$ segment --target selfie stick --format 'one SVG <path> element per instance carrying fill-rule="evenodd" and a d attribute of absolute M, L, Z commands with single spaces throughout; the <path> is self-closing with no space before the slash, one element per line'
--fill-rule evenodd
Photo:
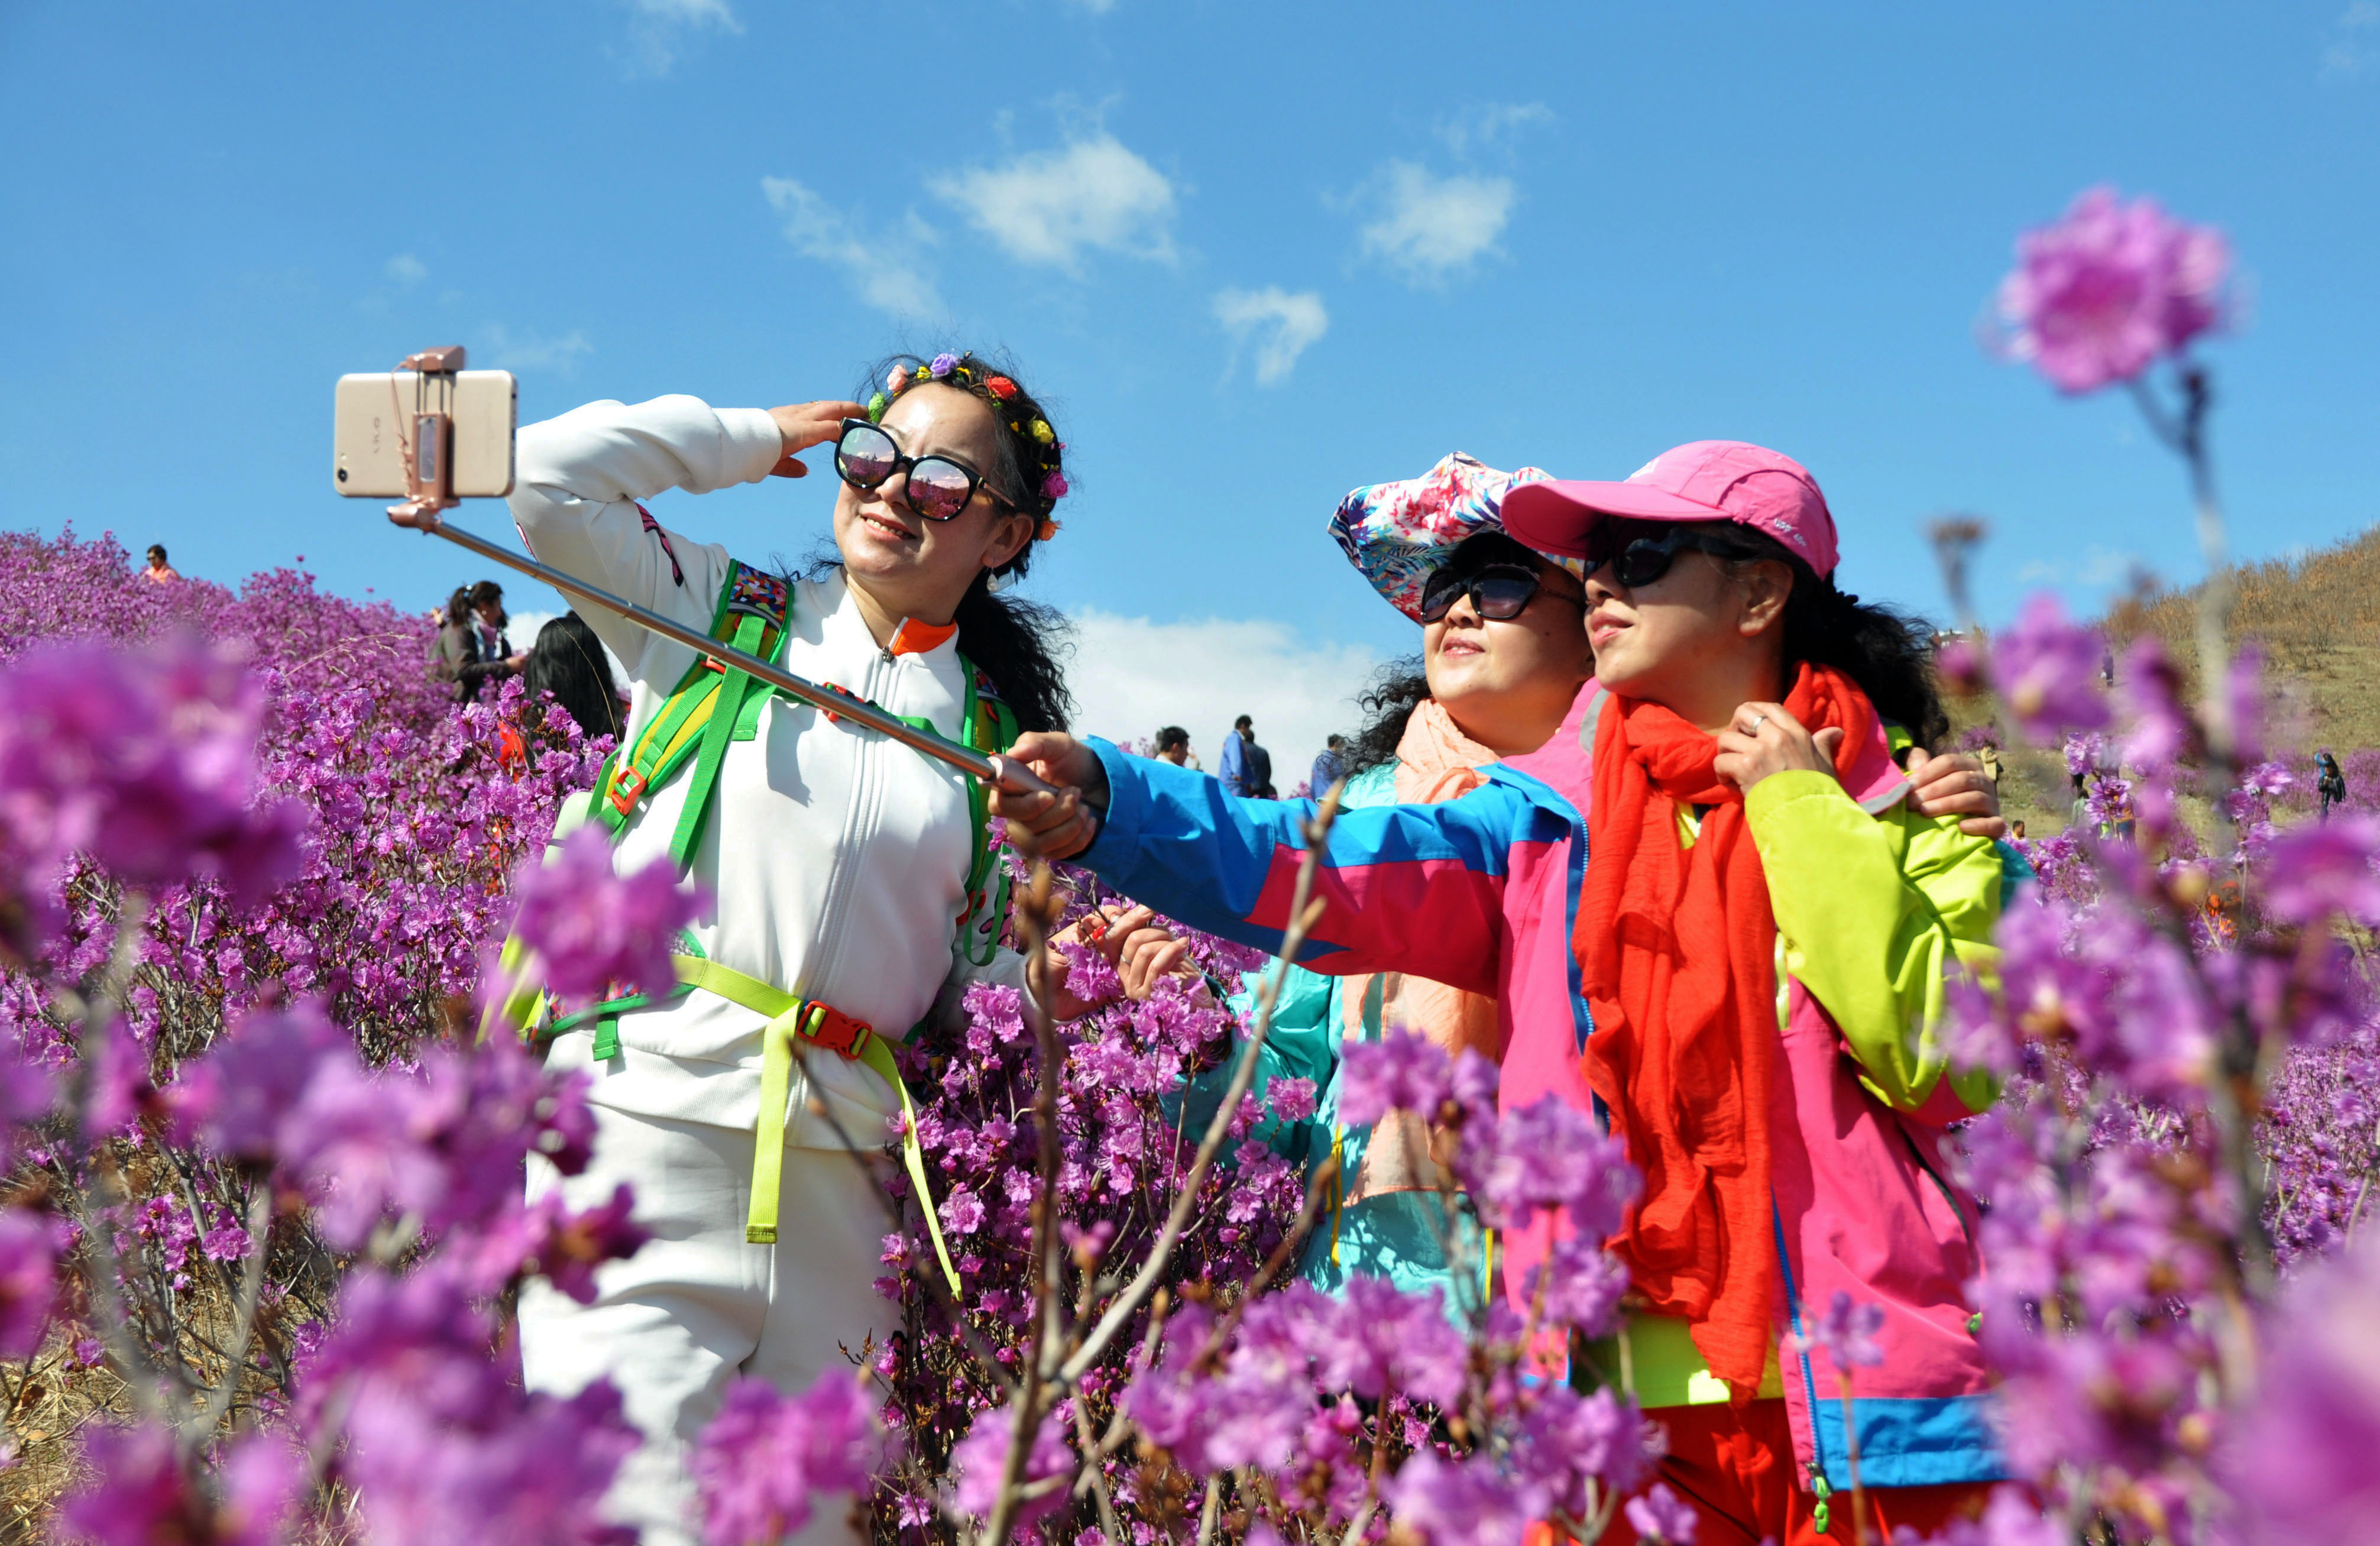
<path fill-rule="evenodd" d="M 459 505 L 452 494 L 446 454 L 451 448 L 451 417 L 440 411 L 416 414 L 413 435 L 407 447 L 408 500 L 388 508 L 392 522 L 440 536 L 492 562 L 542 581 L 566 594 L 595 604 L 840 718 L 878 732 L 969 775 L 1019 793 L 1057 792 L 1011 758 L 987 755 L 912 725 L 875 705 L 810 681 L 752 654 L 733 648 L 695 628 L 613 595 L 571 575 L 440 521 L 440 512 Z M 430 374 L 460 371 L 464 351 L 457 346 L 410 356 L 400 368 Z"/>

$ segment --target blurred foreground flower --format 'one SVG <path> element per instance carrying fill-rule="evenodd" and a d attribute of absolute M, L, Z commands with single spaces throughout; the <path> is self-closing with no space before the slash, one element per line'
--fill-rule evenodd
<path fill-rule="evenodd" d="M 2148 196 L 2124 202 L 2113 189 L 2099 186 L 2081 194 L 2059 221 L 2027 231 L 2018 239 L 2019 266 L 2003 280 L 1998 302 L 2006 331 L 2000 346 L 2012 357 L 2031 361 L 2058 390 L 2076 395 L 2135 378 L 2160 358 L 2178 353 L 2193 338 L 2223 324 L 2230 252 L 2220 231 L 2178 221 Z"/>
<path fill-rule="evenodd" d="M 658 992 L 674 984 L 671 949 L 678 931 L 704 906 L 700 891 L 679 886 L 673 862 L 662 857 L 627 877 L 613 873 L 611 844 L 601 827 L 589 823 L 570 834 L 551 863 L 526 862 L 515 881 L 519 906 L 516 928 L 524 943 L 535 953 L 547 988 L 571 1003 L 612 996 L 615 989 Z"/>

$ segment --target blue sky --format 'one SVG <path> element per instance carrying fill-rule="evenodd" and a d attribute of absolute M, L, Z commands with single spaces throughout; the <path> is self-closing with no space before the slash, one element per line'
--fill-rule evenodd
<path fill-rule="evenodd" d="M 1078 671 L 1100 729 L 1135 734 L 1179 718 L 1210 749 L 1234 701 L 1251 704 L 1299 762 L 1365 666 L 1415 639 L 1336 555 L 1322 523 L 1348 487 L 1418 472 L 1451 449 L 1580 477 L 1621 477 L 1669 444 L 1712 436 L 1773 444 L 1814 469 L 1842 525 L 1849 587 L 1943 611 L 1921 523 L 1949 509 L 1991 520 L 1979 591 L 1991 617 L 2046 582 L 2092 609 L 2138 564 L 2179 580 L 2197 574 L 2180 471 L 2116 395 L 2072 403 L 1979 350 L 1973 334 L 2019 232 L 2103 180 L 2230 232 L 2253 313 L 2205 352 L 2218 371 L 2217 457 L 2239 551 L 2254 557 L 2338 539 L 2380 517 L 2369 456 L 2380 421 L 2380 3 L 2240 6 L 1307 6 L 1006 0 L 800 7 L 736 0 L 448 5 L 12 6 L 0 12 L 0 282 L 12 300 L 0 420 L 11 521 L 166 542 L 185 570 L 229 579 L 300 554 L 329 587 L 427 607 L 473 566 L 327 491 L 330 382 L 441 341 L 519 372 L 523 418 L 674 390 L 756 406 L 847 393 L 869 360 L 899 345 L 1006 347 L 1056 408 L 1079 487 L 1031 589 L 1086 620 Z M 663 501 L 663 518 L 757 558 L 807 554 L 823 531 L 831 484 L 820 479 Z"/>

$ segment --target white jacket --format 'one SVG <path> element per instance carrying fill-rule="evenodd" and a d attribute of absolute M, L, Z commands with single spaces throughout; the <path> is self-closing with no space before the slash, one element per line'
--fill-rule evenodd
<path fill-rule="evenodd" d="M 770 698 L 752 740 L 731 742 L 689 873 L 715 900 L 691 930 L 711 959 L 797 994 L 828 1003 L 897 1040 L 930 1010 L 945 983 L 974 976 L 1022 985 L 1022 960 L 1005 950 L 978 969 L 955 948 L 973 834 L 963 774 L 917 751 L 779 696 Z M 780 431 L 764 409 L 714 409 L 693 396 L 669 396 L 634 406 L 601 401 L 519 431 L 513 514 L 532 554 L 616 594 L 707 632 L 732 555 L 670 532 L 683 584 L 656 534 L 644 530 L 636 502 L 674 486 L 698 493 L 765 478 L 783 454 Z M 763 1016 L 705 992 L 620 1018 L 621 1059 L 598 1066 L 585 1032 L 560 1039 L 552 1063 L 589 1069 L 597 1102 L 643 1115 L 750 1128 L 757 1115 Z M 965 691 L 954 641 L 897 657 L 878 647 L 838 572 L 795 585 L 783 664 L 958 737 Z M 625 663 L 632 681 L 631 744 L 697 657 L 693 651 L 590 604 L 580 614 Z M 827 1053 L 808 1056 L 808 1077 L 856 1143 L 880 1143 L 896 1102 L 875 1074 Z M 690 780 L 683 770 L 632 817 L 613 853 L 621 873 L 665 861 Z M 800 1147 L 840 1148 L 833 1126 L 807 1112 L 808 1090 L 795 1080 L 788 1140 Z"/>

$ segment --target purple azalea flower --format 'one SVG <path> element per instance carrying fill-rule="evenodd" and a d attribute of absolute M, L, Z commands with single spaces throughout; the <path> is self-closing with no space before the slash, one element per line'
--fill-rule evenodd
<path fill-rule="evenodd" d="M 516 878 L 518 933 L 539 959 L 546 986 L 569 1003 L 607 997 L 615 990 L 661 991 L 675 981 L 671 954 L 678 931 L 708 904 L 698 890 L 679 887 L 674 866 L 663 858 L 625 878 L 613 873 L 611 845 L 600 826 L 589 824 L 571 834 L 552 863 L 526 863 Z"/>
<path fill-rule="evenodd" d="M 1399 1526 L 1413 1532 L 1427 1546 L 1506 1546 L 1524 1538 L 1529 1526 L 1543 1516 L 1547 1508 L 1544 1489 L 1524 1478 L 1500 1473 L 1487 1456 L 1456 1463 L 1444 1460 L 1432 1449 L 1425 1448 L 1412 1455 L 1381 1490 Z"/>
<path fill-rule="evenodd" d="M 851 1370 L 829 1369 L 807 1392 L 788 1397 L 756 1377 L 732 1383 L 718 1413 L 698 1443 L 689 1465 L 701 1503 L 704 1539 L 714 1546 L 745 1546 L 747 1542 L 774 1541 L 799 1532 L 812 1516 L 818 1494 L 865 1495 L 884 1458 L 884 1445 L 873 1405 Z"/>
<path fill-rule="evenodd" d="M 1492 1155 L 1466 1152 L 1466 1182 L 1495 1224 L 1507 1228 L 1526 1228 L 1538 1212 L 1568 1209 L 1575 1230 L 1598 1243 L 1619 1230 L 1627 1206 L 1641 1189 L 1641 1179 L 1626 1159 L 1624 1141 L 1600 1133 L 1592 1119 L 1550 1093 L 1521 1110 L 1505 1114 L 1496 1125 Z"/>
<path fill-rule="evenodd" d="M 2011 356 L 2030 360 L 2060 391 L 2075 395 L 2136 377 L 2158 359 L 2182 350 L 2192 339 L 2221 323 L 2231 254 L 2220 231 L 2175 220 L 2153 199 L 2142 197 L 2126 203 L 2108 187 L 2083 191 L 2058 222 L 2025 232 L 2018 243 L 2019 265 L 2001 285 L 1998 306 L 2009 330 L 2004 346 Z"/>
<path fill-rule="evenodd" d="M 1316 1109 L 1316 1086 L 1312 1079 L 1298 1077 L 1281 1077 L 1270 1080 L 1267 1088 L 1266 1096 L 1269 1114 L 1276 1120 L 1292 1123 L 1303 1122 L 1311 1118 Z"/>
<path fill-rule="evenodd" d="M 1644 1495 L 1629 1500 L 1624 1510 L 1629 1524 L 1636 1530 L 1640 1540 L 1664 1546 L 1694 1546 L 1699 1520 L 1693 1508 L 1676 1496 L 1665 1484 L 1656 1482 Z"/>
<path fill-rule="evenodd" d="M 981 1199 L 965 1187 L 953 1188 L 940 1209 L 940 1214 L 945 1228 L 953 1234 L 971 1235 L 981 1227 L 987 1216 L 987 1211 Z"/>
<path fill-rule="evenodd" d="M 2256 1402 L 2242 1414 L 2221 1469 L 2250 1524 L 2247 1539 L 2255 1543 L 2292 1541 L 2372 1542 L 2380 1518 L 2380 1475 L 2371 1459 L 2380 1449 L 2380 1362 L 2374 1357 L 2374 1326 L 2380 1326 L 2380 1251 L 2363 1242 L 2313 1272 L 2288 1291 L 2267 1326 Z"/>
<path fill-rule="evenodd" d="M 1838 1371 L 1846 1374 L 1854 1367 L 1875 1367 L 1883 1361 L 1883 1349 L 1875 1339 L 1884 1325 L 1885 1314 L 1881 1304 L 1856 1304 L 1848 1291 L 1838 1289 L 1824 1315 L 1807 1321 L 1807 1328 L 1798 1339 L 1803 1351 L 1825 1350 Z"/>
<path fill-rule="evenodd" d="M 174 1436 L 167 1429 L 147 1424 L 128 1430 L 95 1423 L 86 1430 L 80 1459 L 88 1479 L 61 1501 L 57 1514 L 63 1538 L 104 1546 L 145 1546 L 156 1540 L 212 1539 L 210 1512 L 177 1464 Z"/>
<path fill-rule="evenodd" d="M 15 1208 L 0 1208 L 0 1359 L 26 1359 L 39 1348 L 55 1300 L 55 1264 L 59 1246 L 57 1226 L 43 1216 Z"/>
<path fill-rule="evenodd" d="M 1588 1482 L 1623 1494 L 1642 1479 L 1647 1465 L 1642 1417 L 1633 1399 L 1618 1398 L 1607 1388 L 1584 1396 L 1559 1382 L 1544 1389 L 1523 1420 L 1513 1453 L 1515 1463 L 1548 1493 L 1551 1507 L 1582 1520 L 1588 1516 Z"/>
<path fill-rule="evenodd" d="M 2282 921 L 2311 926 L 2337 915 L 2369 928 L 2380 919 L 2380 821 L 2357 813 L 2325 823 L 2301 825 L 2274 839 L 2269 847 L 2265 902 L 2272 914 Z"/>
<path fill-rule="evenodd" d="M 2015 625 L 1994 641 L 1993 674 L 2009 712 L 2027 736 L 2045 745 L 2064 730 L 2097 730 L 2109 722 L 2109 707 L 2098 677 L 2105 646 L 2097 635 L 2070 623 L 2055 595 L 2042 591 L 2027 602 Z"/>
<path fill-rule="evenodd" d="M 1524 1288 L 1533 1300 L 1543 1286 L 1546 1316 L 1590 1338 L 1607 1335 L 1616 1324 L 1619 1307 L 1629 1283 L 1626 1267 L 1600 1249 L 1596 1238 L 1575 1236 L 1557 1241 L 1543 1262 L 1532 1269 Z"/>
<path fill-rule="evenodd" d="M 953 1499 L 959 1509 L 980 1519 L 987 1517 L 995 1504 L 1014 1435 L 1014 1415 L 1003 1406 L 979 1412 L 967 1436 L 952 1452 L 952 1466 L 957 1480 Z M 1067 1442 L 1061 1410 L 1055 1408 L 1042 1415 L 1020 1479 L 1026 1485 L 1071 1473 L 1076 1461 Z M 1064 1506 L 1069 1499 L 1061 1488 L 1019 1504 L 1014 1516 L 1023 1527 Z"/>
<path fill-rule="evenodd" d="M 1392 1026 L 1379 1041 L 1353 1041 L 1342 1045 L 1339 1110 L 1341 1121 L 1351 1127 L 1375 1125 L 1390 1109 L 1401 1109 L 1433 1117 L 1451 1092 L 1451 1071 L 1446 1053 L 1424 1036 Z"/>
<path fill-rule="evenodd" d="M 354 1061 L 353 1041 L 326 1017 L 319 1003 L 306 999 L 285 1009 L 262 1010 L 244 1016 L 200 1058 L 187 1066 L 164 1097 L 178 1124 L 216 1153 L 250 1159 L 272 1157 L 284 1116 L 295 1106 L 323 1060 L 343 1056 Z"/>
<path fill-rule="evenodd" d="M 258 783 L 256 748 L 265 699 L 262 680 L 244 670 L 234 653 L 177 632 L 164 642 L 133 652 L 90 641 L 38 646 L 0 669 L 0 822 L 36 862 L 50 869 L 83 850 L 125 883 L 153 887 L 213 878 L 243 902 L 255 902 L 298 872 L 303 859 L 298 840 L 310 822 L 305 806 L 292 800 L 250 807 Z"/>
<path fill-rule="evenodd" d="M 1357 1275 L 1347 1278 L 1334 1313 L 1305 1332 L 1305 1348 L 1318 1362 L 1317 1375 L 1323 1389 L 1350 1391 L 1361 1398 L 1378 1399 L 1391 1392 L 1434 1405 L 1451 1405 L 1459 1397 L 1469 1363 L 1468 1341 L 1447 1319 L 1442 1294 L 1434 1287 L 1427 1296 L 1404 1293 L 1386 1279 Z"/>

